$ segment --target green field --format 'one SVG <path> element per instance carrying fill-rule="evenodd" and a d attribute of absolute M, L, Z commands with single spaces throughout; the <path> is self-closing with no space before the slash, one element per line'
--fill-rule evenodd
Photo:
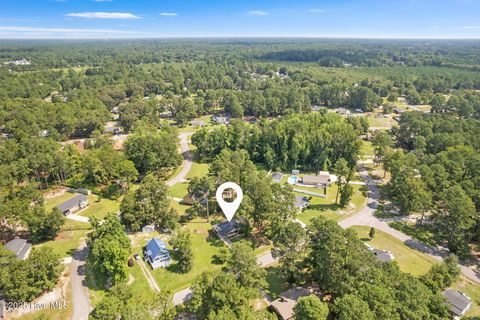
<path fill-rule="evenodd" d="M 188 183 L 184 182 L 180 183 L 178 183 L 173 186 L 169 188 L 168 193 L 169 196 L 178 198 L 182 198 L 186 195 L 188 194 Z"/>
<path fill-rule="evenodd" d="M 394 261 L 397 263 L 402 271 L 418 276 L 427 273 L 433 264 L 438 262 L 434 259 L 424 254 L 409 247 L 402 242 L 392 236 L 378 230 L 376 232 L 374 239 L 370 240 L 368 235 L 371 227 L 361 226 L 353 226 L 352 229 L 355 230 L 360 238 L 374 247 L 379 249 L 391 251 L 395 257 Z"/>
<path fill-rule="evenodd" d="M 101 220 L 109 213 L 115 213 L 119 212 L 120 202 L 116 200 L 112 200 L 104 198 L 100 198 L 100 197 L 93 194 L 89 196 L 89 204 L 88 208 L 78 213 L 78 214 L 86 217 L 94 217 Z"/>
<path fill-rule="evenodd" d="M 209 165 L 209 164 L 193 162 L 192 165 L 192 166 L 186 177 L 186 179 L 190 179 L 194 177 L 200 177 L 204 176 L 208 173 Z"/>
<path fill-rule="evenodd" d="M 375 151 L 371 141 L 362 141 L 361 147 L 360 150 L 360 157 L 365 156 L 373 156 L 375 155 Z"/>
<path fill-rule="evenodd" d="M 327 198 L 316 197 L 312 197 L 310 201 L 310 207 L 297 215 L 297 218 L 308 225 L 314 217 L 321 215 L 333 220 L 338 221 L 346 218 L 355 213 L 362 208 L 366 200 L 366 199 L 361 190 L 362 185 L 352 185 L 354 192 L 353 196 L 350 202 L 350 205 L 345 208 L 340 208 L 340 206 L 335 203 L 336 194 L 338 187 L 333 184 L 327 190 Z M 322 193 L 321 189 L 305 188 L 304 189 L 310 190 Z M 306 195 L 304 194 L 295 192 L 296 195 Z"/>

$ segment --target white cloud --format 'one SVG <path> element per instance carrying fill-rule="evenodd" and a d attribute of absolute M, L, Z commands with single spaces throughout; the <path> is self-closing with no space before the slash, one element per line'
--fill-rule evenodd
<path fill-rule="evenodd" d="M 468 26 L 462 26 L 459 28 L 463 29 L 472 30 L 480 29 L 480 25 L 478 26 L 474 25 L 470 25 Z"/>
<path fill-rule="evenodd" d="M 253 11 L 248 11 L 248 14 L 254 16 L 265 16 L 270 14 L 271 13 L 261 10 L 251 10 Z"/>
<path fill-rule="evenodd" d="M 178 16 L 178 13 L 172 12 L 163 12 L 158 14 L 161 16 Z"/>
<path fill-rule="evenodd" d="M 65 16 L 72 17 L 84 18 L 95 19 L 139 19 L 140 17 L 135 15 L 131 13 L 111 12 L 82 12 L 78 13 L 70 13 Z"/>
<path fill-rule="evenodd" d="M 86 29 L 64 28 L 47 28 L 39 27 L 17 26 L 0 26 L 0 31 L 12 32 L 25 33 L 48 33 L 55 34 L 53 33 L 80 34 L 135 34 L 135 32 L 129 31 L 120 30 L 102 29 Z"/>
<path fill-rule="evenodd" d="M 309 12 L 314 13 L 321 13 L 326 11 L 323 9 L 310 9 Z"/>

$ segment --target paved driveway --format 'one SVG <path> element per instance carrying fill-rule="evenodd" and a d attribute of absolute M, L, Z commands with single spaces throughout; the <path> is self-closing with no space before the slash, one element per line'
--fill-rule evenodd
<path fill-rule="evenodd" d="M 88 320 L 88 316 L 92 308 L 90 303 L 88 289 L 86 285 L 85 266 L 86 259 L 88 255 L 88 248 L 86 245 L 85 241 L 82 241 L 80 247 L 74 252 L 71 267 L 71 271 L 70 275 L 71 279 L 72 297 L 72 302 L 73 310 L 71 318 L 73 320 Z"/>
<path fill-rule="evenodd" d="M 180 141 L 181 152 L 182 152 L 184 158 L 181 171 L 174 177 L 167 181 L 166 183 L 168 186 L 172 186 L 183 181 L 190 170 L 192 165 L 192 156 L 189 149 L 188 141 L 188 137 L 194 133 L 192 132 L 184 132 L 179 135 Z"/>

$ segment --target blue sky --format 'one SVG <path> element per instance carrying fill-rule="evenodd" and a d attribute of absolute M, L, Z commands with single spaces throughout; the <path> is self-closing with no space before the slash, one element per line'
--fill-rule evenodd
<path fill-rule="evenodd" d="M 207 1 L 173 0 L 168 1 L 160 0 L 0 0 L 0 38 L 130 38 L 153 37 L 344 37 L 403 38 L 480 38 L 480 0 L 327 0 L 321 1 L 301 0 L 291 1 L 279 0 L 251 1 L 211 0 Z"/>

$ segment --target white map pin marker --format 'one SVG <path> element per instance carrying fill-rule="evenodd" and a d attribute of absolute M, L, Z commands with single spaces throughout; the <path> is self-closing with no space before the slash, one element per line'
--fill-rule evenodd
<path fill-rule="evenodd" d="M 242 201 L 243 197 L 243 192 L 240 186 L 235 183 L 231 182 L 226 182 L 219 186 L 216 192 L 216 199 L 224 214 L 229 222 L 230 222 L 240 205 Z M 232 202 L 226 202 L 223 198 L 223 192 L 227 189 L 233 189 L 236 193 L 236 199 Z"/>

